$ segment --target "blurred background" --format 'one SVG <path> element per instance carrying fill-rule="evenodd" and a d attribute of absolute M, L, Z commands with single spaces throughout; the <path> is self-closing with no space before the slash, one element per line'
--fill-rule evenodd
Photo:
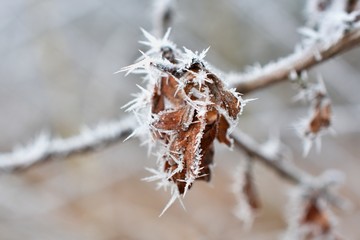
<path fill-rule="evenodd" d="M 246 231 L 232 213 L 236 202 L 231 190 L 235 166 L 245 157 L 218 144 L 216 148 L 214 177 L 210 184 L 197 182 L 185 198 L 186 212 L 177 202 L 161 218 L 157 217 L 170 198 L 168 193 L 155 190 L 155 184 L 144 182 L 140 179 L 149 175 L 144 168 L 154 166 L 154 159 L 146 156 L 146 151 L 135 139 L 94 152 L 50 162 L 20 173 L 0 175 L 0 240 L 37 239 L 111 240 L 122 239 L 277 239 L 287 226 L 284 215 L 289 190 L 293 187 L 263 166 L 256 164 L 255 175 L 263 207 L 251 230 Z M 144 39 L 139 28 L 151 30 L 152 0 L 0 0 L 0 152 L 8 152 L 18 145 L 26 144 L 44 130 L 51 132 L 54 136 L 68 137 L 77 134 L 83 125 L 94 126 L 98 123 L 119 118 L 125 113 L 119 108 L 131 99 L 130 93 L 137 92 L 136 84 L 142 84 L 138 77 L 112 73 L 130 64 L 139 56 L 138 49 L 147 50 L 137 42 Z M 335 211 L 339 218 L 339 231 L 348 239 L 359 239 L 360 203 L 359 171 L 360 167 L 360 69 L 360 48 L 343 55 L 310 72 L 313 80 L 318 72 L 322 74 L 334 105 L 334 127 L 338 135 L 324 137 L 321 154 L 312 150 L 307 158 L 302 158 L 302 143 L 293 130 L 293 123 L 308 114 L 308 106 L 292 101 L 297 90 L 288 82 L 245 96 L 259 99 L 247 106 L 238 126 L 261 143 L 266 140 L 270 131 L 280 132 L 283 141 L 291 147 L 294 162 L 316 176 L 326 169 L 338 169 L 346 173 L 346 182 L 341 192 L 355 204 L 350 212 Z M 171 37 L 178 45 L 194 50 L 201 50 L 211 46 L 206 60 L 225 72 L 243 70 L 246 66 L 257 62 L 263 64 L 290 53 L 299 39 L 297 28 L 303 25 L 303 1 L 271 0 L 266 1 L 258 0 L 183 0 L 178 2 Z"/>

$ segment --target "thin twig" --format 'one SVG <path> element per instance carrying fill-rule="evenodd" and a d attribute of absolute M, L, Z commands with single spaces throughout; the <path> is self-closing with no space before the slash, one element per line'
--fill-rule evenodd
<path fill-rule="evenodd" d="M 306 186 L 313 188 L 319 188 L 315 185 L 316 181 L 316 178 L 304 171 L 297 167 L 292 163 L 288 161 L 281 159 L 274 158 L 274 156 L 269 156 L 261 150 L 261 146 L 258 144 L 250 137 L 241 131 L 237 130 L 231 134 L 232 139 L 233 137 L 235 147 L 236 147 L 243 151 L 253 159 L 255 159 L 262 163 L 271 169 L 279 175 L 285 179 L 295 184 Z M 319 190 L 324 197 L 333 205 L 339 208 L 344 209 L 348 208 L 349 204 L 348 202 L 341 198 L 328 191 L 327 187 Z"/>
<path fill-rule="evenodd" d="M 317 43 L 299 52 L 295 52 L 287 57 L 281 59 L 274 63 L 270 63 L 262 68 L 253 70 L 243 74 L 230 74 L 227 79 L 229 83 L 235 86 L 237 91 L 244 94 L 267 87 L 276 83 L 283 82 L 289 78 L 290 74 L 294 73 L 301 74 L 301 72 L 305 71 L 349 50 L 360 44 L 360 28 L 355 28 L 346 33 L 339 39 L 329 46 L 324 46 L 323 42 Z"/>
<path fill-rule="evenodd" d="M 129 117 L 116 121 L 104 124 L 99 124 L 95 129 L 85 129 L 78 135 L 65 139 L 50 139 L 49 135 L 45 134 L 40 135 L 34 142 L 24 147 L 19 147 L 9 153 L 0 153 L 0 170 L 9 170 L 7 171 L 21 170 L 26 168 L 55 158 L 66 157 L 77 153 L 78 154 L 84 153 L 88 151 L 93 151 L 100 147 L 107 146 L 113 143 L 115 143 L 128 136 L 135 127 L 136 122 L 133 117 Z"/>
<path fill-rule="evenodd" d="M 168 28 L 171 27 L 174 17 L 174 10 L 175 0 L 157 0 L 154 2 L 153 17 L 153 27 L 154 25 L 153 34 L 156 36 L 160 38 L 161 37 L 165 34 Z"/>

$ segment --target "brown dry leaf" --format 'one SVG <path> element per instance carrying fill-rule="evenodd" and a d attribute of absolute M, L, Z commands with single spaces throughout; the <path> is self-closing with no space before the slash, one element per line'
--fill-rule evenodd
<path fill-rule="evenodd" d="M 218 141 L 225 144 L 229 146 L 231 145 L 231 142 L 227 135 L 227 131 L 230 126 L 229 124 L 223 115 L 221 115 L 220 118 L 218 125 L 218 129 L 217 136 Z"/>
<path fill-rule="evenodd" d="M 159 112 L 158 117 L 159 117 L 153 124 L 154 127 L 161 130 L 176 130 L 178 131 L 182 129 L 187 129 L 187 126 L 189 126 L 193 119 L 193 117 L 194 111 L 188 106 L 183 106 L 179 108 L 180 109 Z"/>
<path fill-rule="evenodd" d="M 245 183 L 243 187 L 243 191 L 245 195 L 250 206 L 255 210 L 260 208 L 261 206 L 261 205 L 256 188 L 253 181 L 252 175 L 250 171 L 246 171 L 245 174 L 244 179 L 245 177 Z"/>
<path fill-rule="evenodd" d="M 201 130 L 201 123 L 197 122 L 190 125 L 187 131 L 179 131 L 179 133 L 175 139 L 171 144 L 170 149 L 171 152 L 175 153 L 175 157 L 179 159 L 183 159 L 182 161 L 183 167 L 182 171 L 172 176 L 173 182 L 177 184 L 180 194 L 183 194 L 185 192 L 186 180 L 186 176 L 191 171 L 190 167 L 195 159 L 196 155 L 196 145 L 197 135 Z M 170 170 L 174 171 L 178 167 L 178 163 L 171 159 L 166 159 L 167 163 L 173 168 Z M 169 169 L 164 169 L 167 171 Z M 189 184 L 189 189 L 191 186 Z"/>
<path fill-rule="evenodd" d="M 174 76 L 169 75 L 168 77 L 163 77 L 161 81 L 161 89 L 160 91 L 162 95 L 174 105 L 177 106 L 183 105 L 184 103 L 184 96 L 182 92 L 183 91 L 178 91 L 178 84 Z"/>
<path fill-rule="evenodd" d="M 165 108 L 164 97 L 161 93 L 160 89 L 156 86 L 155 86 L 152 98 L 152 102 L 151 111 L 153 113 L 159 113 L 159 112 L 164 110 Z"/>
<path fill-rule="evenodd" d="M 314 198 L 309 201 L 309 202 L 305 209 L 304 217 L 303 218 L 301 222 L 303 224 L 308 224 L 318 226 L 321 230 L 321 234 L 325 234 L 329 232 L 331 228 L 331 224 L 327 215 L 322 209 L 320 209 L 317 203 L 317 199 L 315 198 Z"/>
<path fill-rule="evenodd" d="M 329 215 L 324 209 L 319 206 L 319 199 L 315 197 L 310 198 L 307 203 L 304 209 L 304 214 L 300 222 L 301 226 L 307 226 L 305 234 L 303 239 L 309 240 L 322 239 L 326 239 L 341 240 L 342 238 L 334 231 L 334 227 Z"/>
<path fill-rule="evenodd" d="M 239 102 L 237 98 L 229 91 L 224 89 L 224 87 L 220 79 L 218 78 L 213 74 L 208 74 L 209 80 L 210 78 L 213 82 L 214 83 L 209 86 L 214 97 L 215 103 L 220 106 L 227 111 L 228 115 L 233 119 L 236 119 L 241 110 L 241 107 Z"/>
<path fill-rule="evenodd" d="M 214 146 L 213 142 L 217 138 L 220 142 L 230 146 L 231 142 L 228 136 L 228 130 L 230 126 L 227 117 L 235 121 L 241 109 L 241 105 L 237 96 L 225 89 L 221 81 L 215 75 L 211 73 L 200 63 L 194 63 L 189 67 L 188 71 L 184 71 L 182 76 L 176 78 L 169 74 L 168 77 L 162 77 L 160 86 L 154 89 L 152 108 L 152 112 L 155 116 L 152 125 L 154 135 L 160 140 L 169 145 L 170 154 L 168 153 L 163 157 L 164 165 L 164 171 L 170 174 L 170 181 L 175 182 L 181 195 L 192 185 L 192 181 L 197 180 L 202 180 L 209 181 L 211 177 L 211 171 L 210 166 L 213 162 L 214 150 Z M 207 79 L 200 79 L 201 83 L 196 82 L 200 72 Z M 182 87 L 178 86 L 180 81 L 183 85 Z M 197 109 L 193 104 L 199 104 Z M 194 101 L 192 105 L 188 102 Z M 204 112 L 199 112 L 201 108 Z M 221 108 L 222 113 L 218 112 Z M 229 116 L 223 116 L 224 113 Z"/>
<path fill-rule="evenodd" d="M 331 104 L 329 103 L 325 104 L 327 105 L 317 107 L 310 122 L 310 124 L 309 131 L 312 133 L 318 133 L 323 129 L 329 127 L 331 122 Z"/>

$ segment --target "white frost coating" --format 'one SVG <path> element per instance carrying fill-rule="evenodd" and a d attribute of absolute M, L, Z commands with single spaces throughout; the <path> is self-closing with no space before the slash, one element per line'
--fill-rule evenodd
<path fill-rule="evenodd" d="M 292 78 L 296 76 L 292 73 L 295 71 L 294 68 L 295 63 L 302 59 L 306 56 L 313 53 L 315 48 L 316 52 L 320 52 L 318 44 L 313 45 L 305 46 L 300 47 L 300 45 L 296 47 L 294 52 L 290 55 L 284 58 L 281 58 L 275 62 L 271 62 L 264 66 L 257 64 L 253 66 L 249 66 L 246 68 L 244 73 L 231 73 L 226 76 L 226 80 L 230 86 L 235 86 L 240 83 L 248 82 L 252 82 L 253 80 L 267 75 L 271 75 L 273 73 L 281 70 L 285 70 L 289 72 L 290 79 L 294 79 Z"/>
<path fill-rule="evenodd" d="M 246 68 L 244 73 L 231 73 L 226 76 L 226 80 L 230 86 L 235 86 L 240 83 L 249 82 L 254 81 L 252 80 L 260 77 L 265 76 L 274 72 L 280 69 L 288 69 L 289 73 L 293 70 L 293 66 L 295 62 L 296 62 L 300 59 L 302 59 L 305 54 L 307 55 L 312 49 L 301 49 L 297 48 L 294 53 L 285 58 L 281 58 L 277 61 L 271 62 L 264 66 L 257 64 L 253 66 L 249 66 Z"/>
<path fill-rule="evenodd" d="M 344 173 L 338 170 L 334 169 L 329 169 L 322 173 L 317 179 L 320 186 L 323 187 L 330 188 L 328 187 L 336 188 L 345 183 L 345 179 L 346 177 Z"/>
<path fill-rule="evenodd" d="M 276 131 L 272 131 L 274 132 L 270 133 L 269 137 L 265 143 L 261 144 L 259 151 L 270 158 L 271 159 L 283 160 L 287 160 L 291 159 L 291 153 L 289 149 L 282 143 L 279 134 L 280 133 Z"/>
<path fill-rule="evenodd" d="M 202 70 L 197 73 L 192 71 L 191 72 L 192 74 L 196 76 L 195 77 L 192 81 L 198 85 L 199 87 L 200 89 L 202 85 L 206 83 L 205 82 L 211 83 L 214 82 L 210 79 L 209 79 L 207 75 L 209 75 L 204 71 Z"/>
<path fill-rule="evenodd" d="M 307 81 L 309 77 L 308 75 L 308 71 L 304 70 L 303 70 L 300 75 L 300 79 L 303 81 Z"/>
<path fill-rule="evenodd" d="M 302 28 L 301 33 L 306 37 L 305 42 L 312 44 L 316 42 L 321 42 L 324 46 L 326 48 L 330 46 L 337 41 L 343 36 L 346 31 L 351 29 L 354 22 L 359 14 L 360 13 L 356 11 L 349 13 L 346 10 L 348 1 L 341 0 L 323 1 L 323 5 L 322 8 L 319 8 L 319 0 L 307 0 L 306 14 L 308 19 L 307 28 Z"/>
<path fill-rule="evenodd" d="M 171 205 L 177 200 L 179 200 L 180 203 L 184 210 L 186 210 L 185 206 L 182 201 L 181 196 L 179 193 L 177 186 L 173 184 L 170 188 L 171 197 L 169 201 L 162 211 L 160 215 L 158 216 L 160 217 L 164 214 Z"/>
<path fill-rule="evenodd" d="M 190 66 L 190 65 L 193 61 L 194 60 L 198 61 L 196 62 L 201 62 L 207 64 L 204 62 L 204 58 L 205 58 L 207 53 L 210 48 L 209 46 L 206 50 L 205 48 L 199 55 L 199 52 L 197 51 L 194 52 L 190 50 L 185 47 L 183 47 L 184 51 L 184 53 L 181 59 L 179 59 L 184 65 L 185 68 Z"/>
<path fill-rule="evenodd" d="M 299 77 L 296 71 L 295 70 L 291 70 L 289 75 L 289 79 L 294 81 L 298 79 Z"/>
<path fill-rule="evenodd" d="M 244 108 L 247 104 L 247 103 L 258 100 L 258 98 L 256 98 L 244 99 L 240 98 L 240 94 L 236 92 L 238 95 L 237 94 L 239 102 L 241 105 L 241 109 L 239 114 L 241 115 L 244 109 Z M 231 89 L 230 91 L 235 92 L 235 89 Z"/>
<path fill-rule="evenodd" d="M 302 79 L 304 86 L 304 88 L 300 90 L 298 94 L 294 96 L 293 100 L 296 101 L 302 101 L 310 103 L 315 100 L 318 94 L 325 96 L 327 95 L 327 92 L 324 81 L 321 75 L 318 75 L 318 79 L 317 83 L 310 83 L 307 81 L 307 77 L 301 77 L 305 79 Z"/>
<path fill-rule="evenodd" d="M 12 169 L 18 167 L 26 167 L 31 165 L 41 159 L 48 154 L 50 143 L 50 139 L 48 133 L 43 133 L 31 143 L 26 146 L 18 146 L 10 153 L 4 153 L 0 154 L 0 169 L 5 170 Z"/>
<path fill-rule="evenodd" d="M 322 61 L 323 58 L 321 54 L 318 49 L 315 49 L 314 51 L 314 55 L 315 59 L 319 62 Z"/>
<path fill-rule="evenodd" d="M 139 41 L 140 43 L 149 47 L 150 48 L 146 53 L 146 55 L 158 54 L 161 50 L 162 48 L 167 47 L 173 50 L 178 51 L 176 50 L 176 46 L 171 40 L 170 42 L 169 37 L 171 32 L 171 28 L 169 28 L 166 32 L 164 36 L 161 38 L 157 38 L 152 35 L 148 32 L 146 30 L 142 29 L 141 30 L 147 40 L 148 41 Z"/>
<path fill-rule="evenodd" d="M 135 128 L 134 117 L 129 117 L 124 119 L 99 125 L 93 129 L 84 128 L 79 135 L 65 139 L 51 139 L 48 134 L 42 134 L 31 143 L 26 146 L 15 148 L 12 152 L 0 154 L 0 169 L 3 170 L 12 170 L 11 169 L 27 167 L 35 163 L 54 156 L 66 156 L 76 152 L 80 152 L 89 148 L 93 148 L 101 146 L 118 139 L 128 132 Z"/>

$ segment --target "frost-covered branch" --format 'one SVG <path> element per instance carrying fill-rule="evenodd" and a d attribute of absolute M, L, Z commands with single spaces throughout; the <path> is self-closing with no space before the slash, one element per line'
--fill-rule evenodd
<path fill-rule="evenodd" d="M 288 180 L 294 183 L 308 183 L 311 179 L 310 175 L 303 171 L 297 168 L 293 165 L 281 159 L 277 159 L 276 157 L 268 155 L 264 152 L 259 144 L 255 142 L 252 138 L 241 131 L 237 130 L 232 133 L 231 136 L 234 140 L 234 143 L 236 147 L 244 151 L 247 155 L 260 161 L 267 166 L 271 168 L 278 174 Z"/>
<path fill-rule="evenodd" d="M 318 178 L 314 177 L 306 172 L 297 167 L 290 162 L 282 159 L 277 158 L 276 155 L 270 155 L 265 151 L 263 151 L 263 148 L 250 137 L 241 131 L 237 130 L 232 133 L 231 136 L 233 138 L 235 147 L 236 147 L 243 151 L 253 159 L 257 160 L 273 170 L 279 175 L 285 179 L 291 182 L 302 186 L 306 186 L 310 188 L 316 188 L 320 192 L 323 197 L 333 205 L 339 208 L 343 209 L 348 208 L 349 203 L 343 199 L 335 195 L 329 191 L 327 184 L 318 185 Z"/>
<path fill-rule="evenodd" d="M 300 49 L 298 49 L 292 54 L 275 62 L 271 62 L 263 67 L 254 67 L 242 74 L 229 74 L 227 80 L 231 85 L 236 86 L 237 91 L 243 93 L 248 93 L 286 80 L 292 76 L 300 75 L 301 73 L 351 49 L 359 45 L 360 43 L 360 28 L 359 23 L 355 23 L 355 24 L 344 30 L 342 34 L 329 42 L 328 39 L 329 36 L 319 36 L 318 33 L 309 29 L 305 29 L 306 33 L 304 34 L 313 34 L 312 38 L 317 38 L 316 40 L 312 39 L 313 42 Z M 357 15 L 353 15 L 353 19 L 357 17 Z"/>
<path fill-rule="evenodd" d="M 84 128 L 79 135 L 65 139 L 57 138 L 59 139 L 51 139 L 48 134 L 42 134 L 32 143 L 24 147 L 18 147 L 9 153 L 0 153 L 0 170 L 17 170 L 26 168 L 35 164 L 40 163 L 55 158 L 63 157 L 72 155 L 76 153 L 83 153 L 89 151 L 93 151 L 100 147 L 114 143 L 128 136 L 135 127 L 136 122 L 133 117 L 128 117 L 121 120 L 98 125 L 96 128 L 92 129 Z"/>

